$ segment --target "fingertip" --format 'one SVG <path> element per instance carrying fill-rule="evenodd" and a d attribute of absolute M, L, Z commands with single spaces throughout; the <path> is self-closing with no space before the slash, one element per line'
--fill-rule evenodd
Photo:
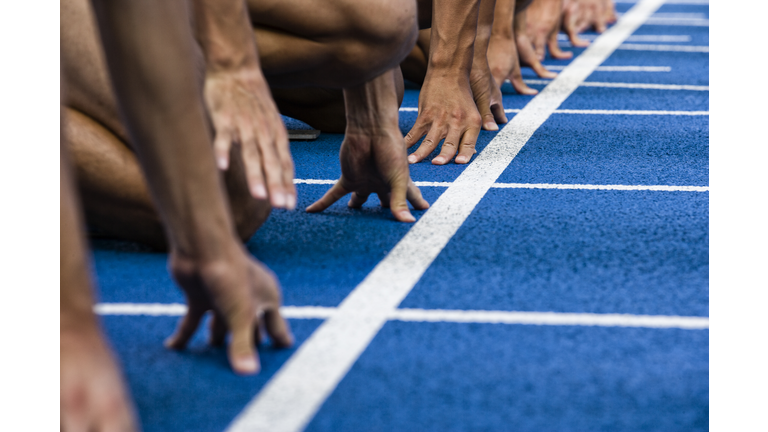
<path fill-rule="evenodd" d="M 260 370 L 260 365 L 258 360 L 255 355 L 242 355 L 232 358 L 231 362 L 233 370 L 238 374 L 243 375 L 250 375 L 257 374 Z"/>
<path fill-rule="evenodd" d="M 289 210 L 294 210 L 296 207 L 296 196 L 292 194 L 287 194 L 286 197 L 286 208 Z"/>
<path fill-rule="evenodd" d="M 285 194 L 281 192 L 274 192 L 276 193 L 272 193 L 270 197 L 272 206 L 278 208 L 285 208 L 287 203 L 287 200 Z"/>
<path fill-rule="evenodd" d="M 418 158 L 417 157 L 415 154 L 410 154 L 407 159 L 410 164 L 413 164 L 418 162 Z"/>
<path fill-rule="evenodd" d="M 470 158 L 468 156 L 462 155 L 460 155 L 455 158 L 455 163 L 458 164 L 467 164 Z"/>
<path fill-rule="evenodd" d="M 447 161 L 445 157 L 441 155 L 436 156 L 431 162 L 434 165 L 443 165 L 447 163 Z"/>
<path fill-rule="evenodd" d="M 254 198 L 263 200 L 268 198 L 267 197 L 267 191 L 264 185 L 260 183 L 256 184 L 251 185 L 251 193 Z"/>
<path fill-rule="evenodd" d="M 229 168 L 228 167 L 229 162 L 227 157 L 225 156 L 218 156 L 216 162 L 217 160 L 217 165 L 220 170 L 225 171 Z"/>
<path fill-rule="evenodd" d="M 393 214 L 398 221 L 409 223 L 412 223 L 416 221 L 415 217 L 411 214 L 409 210 L 405 209 L 404 209 L 394 212 L 393 213 Z"/>
<path fill-rule="evenodd" d="M 499 128 L 495 121 L 487 121 L 483 126 L 484 129 L 490 131 L 497 131 L 500 129 Z"/>

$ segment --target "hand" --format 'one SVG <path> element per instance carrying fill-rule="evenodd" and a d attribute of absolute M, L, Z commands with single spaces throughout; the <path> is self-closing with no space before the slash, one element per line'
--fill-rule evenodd
<path fill-rule="evenodd" d="M 568 59 L 572 57 L 572 53 L 567 53 L 560 50 L 556 38 L 560 24 L 560 20 L 562 12 L 562 0 L 535 0 L 526 10 L 526 33 L 539 60 L 543 61 L 548 47 L 553 58 L 560 59 Z"/>
<path fill-rule="evenodd" d="M 166 340 L 166 347 L 173 349 L 183 349 L 194 334 L 207 311 L 213 311 L 210 330 L 210 344 L 216 346 L 224 345 L 227 332 L 232 332 L 227 356 L 234 371 L 240 374 L 255 374 L 261 369 L 254 345 L 260 342 L 261 323 L 276 347 L 290 347 L 293 343 L 293 338 L 287 323 L 280 314 L 281 294 L 275 277 L 265 266 L 249 256 L 238 242 L 231 251 L 222 253 L 220 258 L 212 262 L 201 263 L 180 254 L 174 250 L 171 254 L 170 265 L 173 276 L 186 295 L 189 310 L 181 320 L 175 334 Z"/>
<path fill-rule="evenodd" d="M 101 333 L 95 326 L 84 331 L 68 331 L 62 329 L 60 343 L 60 386 L 61 432 L 77 431 L 120 431 L 125 432 L 138 430 L 135 419 L 134 411 L 116 363 Z"/>
<path fill-rule="evenodd" d="M 410 179 L 408 163 L 406 159 L 407 152 L 400 131 L 396 127 L 379 130 L 375 132 L 362 130 L 352 131 L 348 129 L 341 147 L 340 155 L 342 176 L 324 196 L 306 209 L 307 213 L 321 212 L 347 194 L 352 193 L 348 206 L 354 208 L 360 208 L 367 200 L 371 193 L 377 193 L 383 207 L 389 207 L 394 217 L 400 222 L 416 222 L 408 207 L 406 200 L 412 204 L 415 209 L 422 210 L 429 208 L 429 204 L 423 198 L 420 191 Z"/>
<path fill-rule="evenodd" d="M 521 65 L 531 67 L 538 76 L 542 78 L 553 79 L 558 75 L 554 72 L 548 71 L 541 63 L 543 52 L 541 58 L 535 48 L 533 39 L 529 36 L 528 27 L 527 9 L 515 15 L 515 21 L 514 25 L 515 37 Z"/>
<path fill-rule="evenodd" d="M 508 37 L 497 35 L 492 35 L 490 41 L 488 49 L 488 58 L 489 66 L 495 82 L 500 86 L 507 78 L 517 93 L 525 95 L 536 95 L 538 91 L 527 86 L 523 80 L 521 72 L 516 43 L 513 36 Z"/>
<path fill-rule="evenodd" d="M 502 81 L 496 82 L 491 72 L 487 58 L 487 49 L 485 54 L 475 57 L 470 74 L 470 84 L 475 102 L 483 122 L 483 129 L 493 131 L 500 130 L 496 123 L 506 124 L 508 120 L 504 112 L 500 87 Z M 453 154 L 446 155 L 445 164 L 453 157 Z"/>
<path fill-rule="evenodd" d="M 599 33 L 605 32 L 607 24 L 616 23 L 615 6 L 612 0 L 564 0 L 563 7 L 563 17 L 562 26 L 569 38 L 573 46 L 584 47 L 590 43 L 578 38 L 578 34 L 592 27 Z"/>
<path fill-rule="evenodd" d="M 293 166 L 286 130 L 261 71 L 256 65 L 209 71 L 206 75 L 204 94 L 206 102 L 216 133 L 214 141 L 214 150 L 219 168 L 225 171 L 228 167 L 230 150 L 233 144 L 240 146 L 245 167 L 248 184 L 252 195 L 258 199 L 265 199 L 269 196 L 271 206 L 278 208 L 294 209 L 296 202 L 296 191 L 293 182 Z"/>
<path fill-rule="evenodd" d="M 441 140 L 445 139 L 440 155 L 431 162 L 436 165 L 442 165 L 451 160 L 458 150 L 457 164 L 466 164 L 476 152 L 475 148 L 482 122 L 482 118 L 474 101 L 469 79 L 464 77 L 461 73 L 455 74 L 451 72 L 437 73 L 429 69 L 419 96 L 419 115 L 413 127 L 405 136 L 405 142 L 408 148 L 412 147 L 421 137 L 426 136 L 417 150 L 408 157 L 408 163 L 416 163 L 422 160 L 436 148 Z"/>

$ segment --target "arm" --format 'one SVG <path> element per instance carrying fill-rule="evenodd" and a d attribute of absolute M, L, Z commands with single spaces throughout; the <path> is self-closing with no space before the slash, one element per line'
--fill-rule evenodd
<path fill-rule="evenodd" d="M 421 161 L 437 147 L 441 140 L 445 139 L 443 146 L 447 152 L 455 154 L 458 149 L 465 164 L 474 152 L 474 148 L 482 123 L 482 118 L 475 104 L 470 84 L 470 75 L 473 59 L 480 0 L 434 0 L 432 12 L 432 25 L 429 58 L 426 76 L 419 97 L 419 115 L 414 125 L 405 138 L 408 148 L 414 145 L 426 134 L 426 137 L 417 150 L 409 156 L 408 161 L 414 163 Z M 441 160 L 432 162 L 436 164 L 446 163 Z"/>
<path fill-rule="evenodd" d="M 495 81 L 500 87 L 504 80 L 508 79 L 517 93 L 525 95 L 536 95 L 538 91 L 529 87 L 524 83 L 521 72 L 514 32 L 514 24 L 516 5 L 516 0 L 497 0 L 494 13 L 494 17 L 488 49 L 488 62 Z"/>
<path fill-rule="evenodd" d="M 206 76 L 204 94 L 215 130 L 214 149 L 218 166 L 224 171 L 228 168 L 230 151 L 233 143 L 239 143 L 243 156 L 249 187 L 253 196 L 258 199 L 266 199 L 268 195 L 272 206 L 291 209 L 295 207 L 296 193 L 293 183 L 293 166 L 286 130 L 272 97 L 260 66 L 254 35 L 244 0 L 195 0 L 193 4 L 197 39 L 202 47 L 206 63 Z"/>
<path fill-rule="evenodd" d="M 411 202 L 415 209 L 425 210 L 430 206 L 422 197 L 420 191 L 410 179 L 406 148 L 398 124 L 398 103 L 395 88 L 394 70 L 391 70 L 362 85 L 344 89 L 344 95 L 347 123 L 346 130 L 340 153 L 342 175 L 338 182 L 319 200 L 307 208 L 307 212 L 321 212 L 350 192 L 352 196 L 349 202 L 349 207 L 358 208 L 364 204 L 371 193 L 377 193 L 383 207 L 391 207 L 392 213 L 397 220 L 405 222 L 415 222 L 406 202 Z"/>
<path fill-rule="evenodd" d="M 274 278 L 264 266 L 249 257 L 237 238 L 211 148 L 203 105 L 193 71 L 193 43 L 184 0 L 92 0 L 110 73 L 121 111 L 156 205 L 165 226 L 171 250 L 170 267 L 174 277 L 186 294 L 189 307 L 176 335 L 167 343 L 173 348 L 183 347 L 195 331 L 205 313 L 212 309 L 215 314 L 214 334 L 216 341 L 225 329 L 232 331 L 232 341 L 228 349 L 230 363 L 238 373 L 254 373 L 259 369 L 254 347 L 254 328 L 259 314 L 263 311 L 268 331 L 278 345 L 289 345 L 292 340 L 285 321 L 279 315 L 280 293 Z"/>

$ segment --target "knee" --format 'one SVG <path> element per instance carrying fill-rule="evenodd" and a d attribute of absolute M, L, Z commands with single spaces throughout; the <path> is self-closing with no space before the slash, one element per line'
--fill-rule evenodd
<path fill-rule="evenodd" d="M 418 25 L 416 0 L 371 0 L 364 2 L 360 2 L 356 13 L 350 19 L 353 30 L 351 34 L 351 40 L 345 53 L 348 61 L 364 69 L 357 75 L 364 82 L 377 76 L 384 72 L 397 66 L 410 52 L 415 45 L 418 35 Z"/>

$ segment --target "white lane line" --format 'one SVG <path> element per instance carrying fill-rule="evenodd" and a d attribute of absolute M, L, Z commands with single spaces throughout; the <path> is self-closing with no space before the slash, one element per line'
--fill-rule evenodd
<path fill-rule="evenodd" d="M 580 84 L 584 87 L 623 88 L 642 89 L 669 90 L 709 91 L 709 86 L 687 85 L 654 84 L 650 83 L 625 83 L 603 82 L 586 82 L 586 81 Z M 548 80 L 532 79 L 525 79 L 524 82 L 528 84 L 542 84 L 546 85 L 551 83 L 552 81 Z"/>
<path fill-rule="evenodd" d="M 682 52 L 688 52 L 709 53 L 709 46 L 672 45 L 661 45 L 639 44 L 624 44 L 617 49 L 623 50 L 646 51 Z"/>
<path fill-rule="evenodd" d="M 512 324 L 582 326 L 636 327 L 661 328 L 707 329 L 709 325 L 707 317 L 665 316 L 621 314 L 565 313 L 555 312 L 529 312 L 507 311 L 468 310 L 407 309 L 394 309 L 388 316 L 388 320 L 415 322 L 482 323 L 499 324 Z M 101 303 L 94 307 L 97 314 L 111 316 L 182 316 L 187 310 L 186 304 L 130 303 Z M 280 309 L 283 316 L 292 319 L 327 319 L 337 314 L 337 308 L 308 306 L 303 307 L 285 306 Z"/>
<path fill-rule="evenodd" d="M 584 184 L 557 184 L 527 183 L 494 183 L 490 188 L 509 189 L 551 189 L 574 190 L 604 190 L 627 191 L 656 191 L 679 192 L 709 192 L 709 186 L 665 185 L 606 185 Z M 415 185 L 419 187 L 449 187 L 453 185 L 453 182 L 441 182 L 415 181 Z M 335 184 L 336 180 L 313 180 L 295 179 L 294 184 L 315 184 L 330 185 Z"/>
<path fill-rule="evenodd" d="M 573 114 L 596 115 L 664 115 L 687 116 L 708 116 L 710 111 L 678 111 L 656 110 L 583 110 L 563 109 L 554 111 L 555 114 Z M 418 108 L 409 108 L 400 108 L 400 112 L 416 112 Z M 519 113 L 522 109 L 504 109 L 505 113 Z"/>
<path fill-rule="evenodd" d="M 709 0 L 667 0 L 664 4 L 688 5 L 709 5 Z M 614 3 L 635 4 L 639 1 L 637 0 L 614 0 Z"/>
<path fill-rule="evenodd" d="M 671 72 L 671 67 L 667 66 L 601 66 L 595 69 L 598 72 Z M 542 65 L 549 70 L 562 70 L 567 66 L 557 65 Z"/>
<path fill-rule="evenodd" d="M 305 427 L 391 315 L 470 214 L 478 203 L 532 135 L 582 82 L 630 35 L 662 4 L 664 0 L 642 0 L 579 56 L 549 85 L 528 103 L 493 139 L 388 254 L 340 305 L 335 315 L 323 323 L 298 349 L 232 423 L 228 431 L 251 431 L 296 432 Z"/>
<path fill-rule="evenodd" d="M 396 309 L 389 319 L 394 320 L 414 322 L 486 323 L 493 324 L 515 324 L 538 325 L 573 326 L 639 327 L 656 328 L 709 329 L 709 317 L 675 316 L 663 316 L 619 314 L 568 313 L 548 312 L 522 312 L 471 310 L 434 310 L 412 309 Z"/>
<path fill-rule="evenodd" d="M 693 38 L 689 35 L 633 35 L 626 39 L 626 42 L 690 42 Z M 587 40 L 593 40 L 599 35 L 586 34 L 582 35 L 579 35 L 579 38 Z M 569 37 L 565 34 L 560 33 L 558 36 L 558 41 L 570 41 Z"/>

